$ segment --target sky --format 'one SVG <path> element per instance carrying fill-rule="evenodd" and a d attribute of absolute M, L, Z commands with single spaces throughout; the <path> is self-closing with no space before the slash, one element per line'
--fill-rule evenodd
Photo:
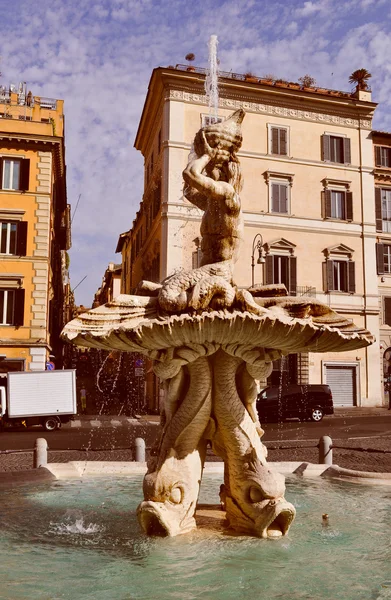
<path fill-rule="evenodd" d="M 195 54 L 194 66 L 206 67 L 208 62 L 208 42 L 211 34 L 218 35 L 218 53 L 221 71 L 250 72 L 260 76 L 271 73 L 276 77 L 293 81 L 309 73 L 321 87 L 350 91 L 349 76 L 355 69 L 366 68 L 371 74 L 372 99 L 379 103 L 374 120 L 374 129 L 391 130 L 391 0 L 201 0 L 194 2 L 179 0 L 56 0 L 47 1 L 13 0 L 11 11 L 9 0 L 0 0 L 1 45 L 0 50 L 0 85 L 25 81 L 34 95 L 64 99 L 68 201 L 72 208 L 72 247 L 70 251 L 70 274 L 77 304 L 90 307 L 109 262 L 121 263 L 121 255 L 115 253 L 119 234 L 130 229 L 143 194 L 143 157 L 133 146 L 152 70 L 156 67 L 186 63 L 184 56 L 191 52 Z"/>

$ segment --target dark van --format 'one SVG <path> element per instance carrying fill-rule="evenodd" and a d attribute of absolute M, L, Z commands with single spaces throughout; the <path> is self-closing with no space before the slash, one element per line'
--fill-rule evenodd
<path fill-rule="evenodd" d="M 321 421 L 324 415 L 330 415 L 334 413 L 332 394 L 329 385 L 314 384 L 300 385 L 291 384 L 284 386 L 270 386 L 262 390 L 258 396 L 257 403 L 257 409 L 260 422 L 265 421 L 281 421 L 290 418 L 297 418 L 302 421 L 307 420 L 311 420 L 317 422 Z"/>

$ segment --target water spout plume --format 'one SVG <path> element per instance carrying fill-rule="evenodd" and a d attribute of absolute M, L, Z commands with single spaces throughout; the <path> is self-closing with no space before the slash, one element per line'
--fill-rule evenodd
<path fill-rule="evenodd" d="M 211 35 L 208 44 L 209 52 L 209 56 L 208 60 L 209 64 L 205 82 L 205 91 L 208 99 L 209 113 L 209 123 L 216 123 L 218 120 L 218 107 L 219 103 L 218 84 L 218 67 L 217 50 L 218 40 L 216 35 Z"/>

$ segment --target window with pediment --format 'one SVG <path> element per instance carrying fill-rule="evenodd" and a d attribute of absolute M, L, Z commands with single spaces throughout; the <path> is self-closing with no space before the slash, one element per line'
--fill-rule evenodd
<path fill-rule="evenodd" d="M 294 255 L 296 246 L 286 239 L 282 238 L 272 243 L 263 245 L 266 249 L 265 264 L 265 284 L 284 284 L 288 291 L 288 295 L 296 295 L 297 283 L 297 257 Z"/>
<path fill-rule="evenodd" d="M 350 293 L 351 294 L 355 293 L 356 286 L 355 279 L 355 264 L 352 259 L 354 250 L 342 244 L 328 248 L 326 248 L 324 252 L 326 259 L 324 265 L 324 288 L 327 293 L 334 292 Z"/>

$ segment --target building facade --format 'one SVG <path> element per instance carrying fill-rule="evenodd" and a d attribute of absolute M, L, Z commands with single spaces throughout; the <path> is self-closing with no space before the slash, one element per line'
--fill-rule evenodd
<path fill-rule="evenodd" d="M 380 349 L 383 360 L 383 372 L 384 394 L 390 403 L 391 381 L 391 252 L 391 134 L 386 132 L 372 131 L 375 167 L 374 172 L 376 224 L 376 234 L 377 266 L 379 297 L 380 331 L 379 330 Z"/>
<path fill-rule="evenodd" d="M 21 85 L 17 90 L 13 85 L 8 89 L 0 86 L 0 372 L 14 370 L 45 370 L 48 359 L 55 363 L 56 369 L 63 366 L 63 345 L 59 337 L 63 326 L 69 318 L 73 296 L 69 285 L 67 251 L 70 247 L 70 207 L 67 203 L 66 186 L 63 101 L 34 96 Z"/>
<path fill-rule="evenodd" d="M 247 81 L 244 75 L 226 74 L 220 76 L 219 116 L 223 119 L 240 107 L 247 113 L 242 125 L 243 144 L 239 154 L 244 182 L 241 197 L 245 228 L 244 240 L 235 269 L 235 280 L 239 287 L 249 287 L 253 284 L 284 283 L 291 295 L 310 295 L 371 331 L 379 339 L 378 276 L 376 272 L 376 222 L 372 118 L 376 106 L 367 90 L 352 94 L 265 80 Z M 199 231 L 201 212 L 184 198 L 182 172 L 186 165 L 195 133 L 210 120 L 204 89 L 205 72 L 201 69 L 178 66 L 174 68 L 158 68 L 153 71 L 135 143 L 145 158 L 145 181 L 143 198 L 131 230 L 121 236 L 117 250 L 123 251 L 123 291 L 132 292 L 141 279 L 160 280 L 177 270 L 195 267 L 199 262 Z M 370 347 L 355 352 L 293 355 L 277 362 L 269 382 L 328 383 L 332 387 L 336 404 L 372 406 L 382 404 L 381 365 L 379 341 Z"/>

